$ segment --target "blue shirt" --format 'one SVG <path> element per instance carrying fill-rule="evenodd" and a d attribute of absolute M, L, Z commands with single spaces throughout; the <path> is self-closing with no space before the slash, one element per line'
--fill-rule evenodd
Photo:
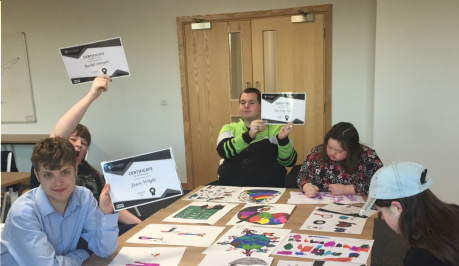
<path fill-rule="evenodd" d="M 77 186 L 71 195 L 64 215 L 54 210 L 44 191 L 41 186 L 31 190 L 17 199 L 10 209 L 1 237 L 0 252 L 1 265 L 81 265 L 90 255 L 83 249 L 76 250 L 80 236 L 86 240 L 90 249 L 97 255 L 101 257 L 107 257 L 114 253 L 118 244 L 118 213 L 106 215 L 100 210 L 92 193 L 86 188 Z"/>

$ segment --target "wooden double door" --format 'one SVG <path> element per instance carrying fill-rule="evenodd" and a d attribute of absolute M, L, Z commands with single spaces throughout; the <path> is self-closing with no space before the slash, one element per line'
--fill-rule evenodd
<path fill-rule="evenodd" d="M 225 124 L 237 121 L 239 117 L 238 98 L 241 91 L 247 87 L 256 87 L 262 92 L 305 92 L 307 96 L 305 125 L 295 125 L 291 137 L 298 155 L 297 164 L 301 164 L 311 149 L 323 141 L 324 134 L 331 127 L 331 5 L 228 14 L 187 17 L 177 17 L 180 60 L 183 111 L 185 135 L 188 190 L 216 180 L 220 158 L 216 151 L 216 143 L 220 129 Z M 206 29 L 193 29 L 192 23 L 200 22 Z M 302 19 L 307 21 L 293 23 Z"/>

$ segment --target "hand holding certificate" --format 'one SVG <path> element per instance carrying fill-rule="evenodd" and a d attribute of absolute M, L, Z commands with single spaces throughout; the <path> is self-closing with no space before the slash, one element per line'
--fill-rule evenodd
<path fill-rule="evenodd" d="M 305 124 L 306 98 L 306 93 L 262 93 L 261 112 L 261 119 L 267 121 L 267 124 L 286 124 L 289 122 L 293 122 L 293 124 Z"/>
<path fill-rule="evenodd" d="M 75 84 L 92 81 L 96 77 L 104 74 L 113 77 L 129 76 L 130 74 L 129 69 L 120 37 L 112 39 L 65 48 L 61 48 L 60 51 L 65 65 L 72 83 Z"/>
<path fill-rule="evenodd" d="M 111 188 L 110 194 L 114 207 L 116 211 L 133 207 L 172 197 L 183 195 L 183 191 L 176 170 L 175 162 L 173 157 L 171 148 L 164 150 L 118 160 L 101 163 L 105 177 Z"/>

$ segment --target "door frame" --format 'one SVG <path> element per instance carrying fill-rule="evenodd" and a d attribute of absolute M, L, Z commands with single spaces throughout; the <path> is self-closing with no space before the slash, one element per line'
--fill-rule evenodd
<path fill-rule="evenodd" d="M 186 163 L 187 183 L 181 183 L 187 189 L 194 189 L 193 157 L 192 153 L 191 136 L 190 108 L 188 88 L 188 79 L 186 63 L 185 26 L 195 22 L 212 22 L 242 20 L 258 18 L 266 18 L 291 15 L 297 15 L 307 13 L 320 14 L 324 15 L 324 71 L 324 84 L 325 88 L 324 95 L 324 115 L 325 119 L 324 124 L 324 132 L 327 132 L 331 127 L 331 102 L 332 46 L 332 4 L 322 5 L 281 9 L 220 14 L 208 15 L 182 16 L 176 18 L 177 28 L 181 83 L 183 122 L 184 130 Z"/>

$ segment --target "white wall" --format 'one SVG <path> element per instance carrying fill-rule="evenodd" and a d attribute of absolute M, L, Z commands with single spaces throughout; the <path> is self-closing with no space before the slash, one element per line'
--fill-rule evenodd
<path fill-rule="evenodd" d="M 2 134 L 48 134 L 57 121 L 72 105 L 87 93 L 90 84 L 71 85 L 58 50 L 59 48 L 121 36 L 123 42 L 132 77 L 115 79 L 108 92 L 101 96 L 90 108 L 82 121 L 90 130 L 93 136 L 93 142 L 90 149 L 89 162 L 100 170 L 100 162 L 144 153 L 172 146 L 182 182 L 186 182 L 185 155 L 176 23 L 177 16 L 227 13 L 306 6 L 333 3 L 333 35 L 332 122 L 351 121 L 357 126 L 363 142 L 372 145 L 373 137 L 373 91 L 376 0 L 292 0 L 288 1 L 268 0 L 211 0 L 179 0 L 159 1 L 145 0 L 127 1 L 93 0 L 71 1 L 49 0 L 34 1 L 24 0 L 2 0 L 2 32 L 26 32 L 32 80 L 38 122 L 34 124 L 2 124 Z M 13 147 L 2 145 L 2 149 L 14 149 L 20 171 L 29 171 L 31 146 L 19 146 Z M 161 100 L 167 100 L 168 106 L 160 106 Z"/>
<path fill-rule="evenodd" d="M 459 134 L 459 14 L 459 1 L 455 0 L 432 1 L 428 0 L 385 0 L 377 2 L 375 90 L 374 146 L 378 153 L 386 164 L 395 161 L 415 161 L 428 168 L 428 176 L 435 181 L 432 191 L 444 201 L 459 203 L 459 180 L 455 168 L 458 161 L 459 142 L 457 138 Z"/>

